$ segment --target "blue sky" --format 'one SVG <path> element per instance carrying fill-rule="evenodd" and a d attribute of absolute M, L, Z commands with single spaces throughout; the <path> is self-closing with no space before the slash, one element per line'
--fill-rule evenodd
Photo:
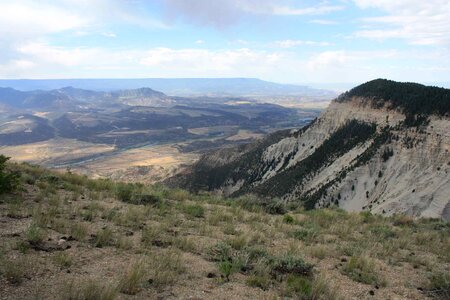
<path fill-rule="evenodd" d="M 322 84 L 340 82 L 357 83 L 380 77 L 404 81 L 431 82 L 450 82 L 450 0 L 394 0 L 342 0 L 329 1 L 285 0 L 81 0 L 29 1 L 25 0 L 9 1 L 0 0 L 0 78 L 126 78 L 159 77 L 254 77 L 284 83 L 313 83 Z"/>

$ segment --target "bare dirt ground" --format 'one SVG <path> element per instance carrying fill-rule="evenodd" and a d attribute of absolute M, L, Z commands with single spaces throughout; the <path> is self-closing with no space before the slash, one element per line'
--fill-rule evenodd
<path fill-rule="evenodd" d="M 130 182 L 138 182 L 153 183 L 161 180 L 173 175 L 177 172 L 184 166 L 190 165 L 199 159 L 199 155 L 194 153 L 182 153 L 173 145 L 161 145 L 159 146 L 147 146 L 123 151 L 111 156 L 84 163 L 78 166 L 72 167 L 72 170 L 78 173 L 85 174 L 94 178 L 108 178 Z"/>
<path fill-rule="evenodd" d="M 167 145 L 147 146 L 126 150 L 118 150 L 113 145 L 100 144 L 96 144 L 70 139 L 57 138 L 48 141 L 16 146 L 10 146 L 0 147 L 0 154 L 11 157 L 13 161 L 22 162 L 27 162 L 65 171 L 68 166 L 72 171 L 87 175 L 94 178 L 109 178 L 118 180 L 138 182 L 151 183 L 161 180 L 173 175 L 186 165 L 190 165 L 198 159 L 199 155 L 194 153 L 182 153 L 173 145 Z M 67 162 L 75 162 L 73 165 Z"/>
<path fill-rule="evenodd" d="M 96 144 L 70 139 L 57 138 L 46 141 L 14 146 L 6 146 L 0 147 L 0 154 L 10 157 L 15 161 L 22 162 L 29 162 L 45 166 L 49 166 L 65 162 L 71 160 L 80 159 L 97 154 L 109 153 L 114 151 L 114 146 L 103 144 Z"/>

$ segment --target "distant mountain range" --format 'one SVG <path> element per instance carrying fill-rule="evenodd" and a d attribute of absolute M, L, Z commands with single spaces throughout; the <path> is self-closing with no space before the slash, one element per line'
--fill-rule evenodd
<path fill-rule="evenodd" d="M 57 137 L 75 139 L 86 142 L 111 144 L 120 147 L 129 147 L 147 143 L 157 143 L 175 141 L 195 140 L 205 138 L 225 138 L 238 134 L 240 129 L 259 135 L 265 133 L 269 129 L 293 127 L 303 124 L 318 114 L 314 111 L 303 112 L 274 104 L 260 103 L 240 98 L 226 97 L 200 97 L 196 98 L 182 97 L 170 97 L 163 93 L 149 88 L 123 89 L 112 91 L 98 91 L 67 87 L 47 91 L 43 90 L 21 91 L 9 87 L 0 89 L 0 146 L 25 144 L 48 140 Z M 202 134 L 196 134 L 196 128 L 203 128 Z M 217 127 L 210 133 L 209 127 Z"/>
<path fill-rule="evenodd" d="M 317 97 L 332 98 L 336 96 L 335 92 L 323 89 L 316 89 L 307 86 L 275 83 L 253 78 L 177 78 L 173 79 L 155 78 L 147 78 L 143 79 L 54 79 L 32 80 L 24 79 L 4 80 L 0 80 L 0 87 L 9 87 L 23 91 L 60 89 L 69 86 L 80 89 L 85 89 L 97 91 L 114 91 L 128 89 L 137 89 L 143 87 L 148 87 L 152 89 L 160 91 L 171 96 L 197 96 L 204 95 L 215 96 L 219 95 L 228 96 L 276 96 L 299 95 L 309 97 Z"/>

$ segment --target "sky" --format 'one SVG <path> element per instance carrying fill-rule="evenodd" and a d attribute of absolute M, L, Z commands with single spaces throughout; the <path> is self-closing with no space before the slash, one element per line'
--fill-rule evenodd
<path fill-rule="evenodd" d="M 136 78 L 251 77 L 283 83 L 337 83 L 362 82 L 377 78 L 387 78 L 400 81 L 431 82 L 450 82 L 450 0 L 333 0 L 325 1 L 293 0 L 41 0 L 0 0 L 0 79 L 27 78 L 31 79 L 80 78 Z"/>

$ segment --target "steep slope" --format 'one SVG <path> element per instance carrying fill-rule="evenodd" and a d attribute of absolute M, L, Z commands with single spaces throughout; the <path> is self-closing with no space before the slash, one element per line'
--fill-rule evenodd
<path fill-rule="evenodd" d="M 208 189 L 236 196 L 248 193 L 253 193 L 269 197 L 280 197 L 286 201 L 300 204 L 308 209 L 319 207 L 338 206 L 351 211 L 367 210 L 388 215 L 403 213 L 418 216 L 450 218 L 450 90 L 409 83 L 401 83 L 379 79 L 359 86 L 337 98 L 321 116 L 306 128 L 273 135 L 255 145 L 237 149 L 226 149 L 202 158 L 192 169 L 192 173 L 173 180 L 193 190 Z"/>

